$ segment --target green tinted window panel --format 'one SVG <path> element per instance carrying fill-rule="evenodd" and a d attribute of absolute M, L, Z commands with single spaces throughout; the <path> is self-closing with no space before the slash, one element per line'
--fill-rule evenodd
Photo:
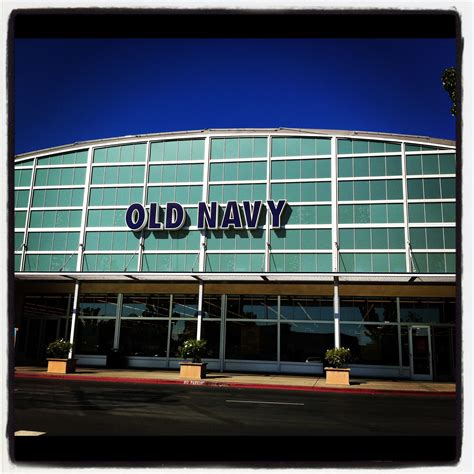
<path fill-rule="evenodd" d="M 354 222 L 357 223 L 370 223 L 371 221 L 371 215 L 374 215 L 374 212 L 371 210 L 373 206 L 368 205 L 364 204 L 357 204 L 355 205 L 354 206 Z"/>
<path fill-rule="evenodd" d="M 338 183 L 338 197 L 339 201 L 350 201 L 354 200 L 354 182 L 352 181 L 342 181 Z"/>
<path fill-rule="evenodd" d="M 390 272 L 405 272 L 407 271 L 406 266 L 406 258 L 404 253 L 390 253 L 389 255 L 388 253 L 390 268 Z"/>
<path fill-rule="evenodd" d="M 300 166 L 300 178 L 318 178 L 319 176 L 317 170 L 318 160 L 299 160 Z M 291 166 L 293 162 L 287 162 L 287 166 Z M 322 161 L 330 161 L 328 160 L 319 160 Z M 324 169 L 322 173 L 324 175 Z M 327 177 L 323 176 L 321 177 Z"/>
<path fill-rule="evenodd" d="M 24 232 L 15 232 L 14 235 L 14 250 L 17 251 L 21 250 L 21 248 L 23 244 L 24 236 Z"/>
<path fill-rule="evenodd" d="M 189 272 L 198 269 L 198 258 L 199 254 L 176 254 L 171 253 L 167 254 L 143 254 L 143 260 L 142 271 L 147 272 Z"/>
<path fill-rule="evenodd" d="M 437 199 L 441 198 L 441 192 L 440 181 L 437 177 L 433 179 L 424 179 L 423 181 L 424 193 L 424 198 L 427 199 Z"/>
<path fill-rule="evenodd" d="M 442 216 L 443 222 L 455 222 L 456 220 L 456 204 L 454 203 L 442 203 Z"/>
<path fill-rule="evenodd" d="M 361 177 L 370 176 L 369 169 L 369 158 L 367 157 L 356 157 L 352 159 L 353 161 L 353 176 L 357 177 Z M 348 175 L 352 177 L 352 174 Z"/>
<path fill-rule="evenodd" d="M 426 222 L 442 222 L 443 217 L 442 216 L 442 208 L 440 203 L 428 203 L 423 206 L 425 206 L 425 210 Z"/>
<path fill-rule="evenodd" d="M 421 223 L 426 221 L 425 214 L 425 205 L 423 204 L 408 204 L 408 208 L 409 220 L 412 223 Z"/>
<path fill-rule="evenodd" d="M 59 254 L 50 254 L 46 255 L 42 254 L 40 255 L 27 255 L 25 262 L 25 271 L 36 272 L 48 272 L 71 271 L 76 271 L 77 255 Z"/>
<path fill-rule="evenodd" d="M 164 157 L 164 146 L 163 142 L 155 142 L 150 144 L 150 160 L 151 162 L 158 161 L 163 161 Z"/>
<path fill-rule="evenodd" d="M 179 182 L 187 182 L 191 181 L 191 167 L 188 165 L 177 165 L 176 168 L 176 181 Z M 202 180 L 202 176 L 195 180 L 198 181 Z"/>
<path fill-rule="evenodd" d="M 354 272 L 355 266 L 355 254 L 351 253 L 340 253 L 339 256 L 339 270 L 342 272 Z"/>
<path fill-rule="evenodd" d="M 384 180 L 374 180 L 370 182 L 370 191 L 371 199 L 374 200 L 386 200 L 387 198 L 386 181 Z"/>
<path fill-rule="evenodd" d="M 224 158 L 225 143 L 225 139 L 212 139 L 211 144 L 211 159 L 220 159 Z"/>
<path fill-rule="evenodd" d="M 444 248 L 449 249 L 455 249 L 456 247 L 456 229 L 453 227 L 448 227 L 443 229 L 444 233 Z"/>
<path fill-rule="evenodd" d="M 144 240 L 145 250 L 199 250 L 200 244 L 200 232 L 198 231 L 179 230 L 171 232 L 166 231 L 152 232 L 146 232 L 144 235 Z"/>
<path fill-rule="evenodd" d="M 15 208 L 17 208 L 28 207 L 29 195 L 29 190 L 18 190 L 14 192 L 14 198 Z"/>
<path fill-rule="evenodd" d="M 387 209 L 387 222 L 390 223 L 400 223 L 404 222 L 403 205 L 401 204 L 388 204 L 386 205 Z"/>
<path fill-rule="evenodd" d="M 378 254 L 373 254 L 371 255 L 372 267 L 372 271 L 374 272 L 381 273 L 385 273 L 390 271 L 390 267 L 389 254 L 383 253 L 376 253 Z"/>
<path fill-rule="evenodd" d="M 387 154 L 388 153 L 397 152 L 401 152 L 401 144 L 399 143 L 391 143 L 389 142 L 385 144 Z"/>
<path fill-rule="evenodd" d="M 433 228 L 429 228 L 428 232 L 427 233 L 427 248 L 432 249 L 443 249 L 444 247 L 444 235 L 443 228 L 437 227 Z"/>
<path fill-rule="evenodd" d="M 456 173 L 456 165 L 455 154 L 441 154 L 440 156 L 439 154 L 440 173 L 443 174 L 452 174 Z"/>
<path fill-rule="evenodd" d="M 323 272 L 330 272 L 332 263 L 332 254 L 317 254 L 313 253 L 297 254 L 278 254 L 272 253 L 270 257 L 270 272 L 306 272 L 310 273 Z"/>
<path fill-rule="evenodd" d="M 331 139 L 322 138 L 318 138 L 317 140 L 316 138 L 316 155 L 330 155 L 331 153 Z"/>
<path fill-rule="evenodd" d="M 21 228 L 25 227 L 26 220 L 26 216 L 27 212 L 25 211 L 15 211 L 14 216 L 14 222 L 15 228 Z"/>
<path fill-rule="evenodd" d="M 437 151 L 441 148 L 437 147 L 427 146 L 423 145 L 413 144 L 406 144 L 406 151 L 409 152 L 429 151 Z"/>
<path fill-rule="evenodd" d="M 16 254 L 14 256 L 14 271 L 17 272 L 21 270 L 21 256 L 22 255 Z"/>
<path fill-rule="evenodd" d="M 242 158 L 249 158 L 253 156 L 253 139 L 249 138 L 243 138 L 239 140 L 239 156 Z"/>
<path fill-rule="evenodd" d="M 440 179 L 441 185 L 441 194 L 443 199 L 455 198 L 456 196 L 456 182 L 455 178 L 442 178 Z"/>
<path fill-rule="evenodd" d="M 59 207 L 78 206 L 82 206 L 83 202 L 83 189 L 49 189 L 47 190 L 35 190 L 33 198 L 33 207 Z"/>
<path fill-rule="evenodd" d="M 125 227 L 125 215 L 126 209 L 105 209 L 103 210 L 89 210 L 88 214 L 88 218 L 87 227 Z"/>
<path fill-rule="evenodd" d="M 307 201 L 311 202 L 317 200 L 317 186 L 313 183 L 289 183 L 287 186 L 287 193 L 289 201 Z"/>
<path fill-rule="evenodd" d="M 339 223 L 342 224 L 353 223 L 354 221 L 354 206 L 352 205 L 339 205 L 338 208 L 339 219 Z"/>
<path fill-rule="evenodd" d="M 325 178 L 330 178 L 331 176 L 331 163 L 330 159 L 318 159 L 320 160 L 316 160 L 316 178 L 320 179 Z M 303 178 L 306 176 L 302 176 Z"/>
<path fill-rule="evenodd" d="M 252 254 L 240 253 L 238 254 L 208 254 L 206 261 L 206 271 L 211 272 L 263 272 L 265 255 L 263 254 Z"/>
<path fill-rule="evenodd" d="M 405 247 L 405 236 L 404 229 L 402 228 L 388 228 L 389 245 L 388 249 L 404 249 Z"/>
<path fill-rule="evenodd" d="M 456 271 L 456 254 L 452 253 L 446 253 L 445 256 L 446 268 L 446 272 L 449 273 L 455 273 Z"/>
<path fill-rule="evenodd" d="M 427 248 L 426 229 L 427 228 L 423 228 L 415 227 L 414 228 L 410 228 L 410 243 L 412 248 L 415 249 L 422 249 Z"/>
<path fill-rule="evenodd" d="M 28 239 L 28 250 L 31 251 L 76 251 L 79 244 L 79 232 L 36 232 L 34 233 L 30 233 Z"/>
<path fill-rule="evenodd" d="M 253 154 L 255 158 L 260 158 L 267 157 L 267 138 L 261 137 L 257 138 L 254 138 L 253 141 L 254 151 L 253 149 Z"/>
<path fill-rule="evenodd" d="M 25 167 L 33 166 L 34 160 L 32 159 L 30 160 L 28 160 L 20 162 L 16 162 L 14 166 L 16 167 L 14 168 Z"/>
<path fill-rule="evenodd" d="M 353 153 L 355 154 L 359 154 L 368 153 L 369 151 L 369 143 L 366 141 L 360 140 L 357 140 L 353 141 Z"/>
<path fill-rule="evenodd" d="M 386 181 L 387 185 L 387 199 L 389 200 L 402 199 L 403 197 L 403 189 L 402 180 L 388 180 Z"/>
<path fill-rule="evenodd" d="M 367 249 L 371 248 L 371 230 L 369 229 L 354 229 L 355 248 L 358 249 Z"/>
<path fill-rule="evenodd" d="M 386 170 L 387 176 L 397 176 L 402 174 L 401 156 L 387 156 L 386 159 Z"/>
<path fill-rule="evenodd" d="M 337 146 L 338 154 L 352 154 L 352 141 L 347 139 L 338 139 L 337 142 Z"/>
<path fill-rule="evenodd" d="M 14 186 L 17 187 L 23 187 L 27 186 L 29 187 L 31 186 L 31 182 L 32 170 L 30 169 L 16 169 L 14 173 Z"/>
<path fill-rule="evenodd" d="M 388 235 L 388 229 L 384 228 L 375 228 L 370 230 L 371 236 L 371 245 L 369 242 L 369 246 L 364 248 L 385 249 L 389 248 Z M 356 229 L 356 233 L 357 233 L 366 229 Z M 356 246 L 356 248 L 362 248 L 364 247 Z"/>
<path fill-rule="evenodd" d="M 382 153 L 386 152 L 385 144 L 384 142 L 374 141 L 369 141 L 369 147 L 368 152 L 371 153 Z"/>
<path fill-rule="evenodd" d="M 287 140 L 286 147 L 286 156 L 300 156 L 301 154 L 301 138 L 294 137 L 290 137 L 285 140 Z"/>
<path fill-rule="evenodd" d="M 406 158 L 407 175 L 419 175 L 423 174 L 422 165 L 422 156 L 420 155 L 407 155 Z"/>
<path fill-rule="evenodd" d="M 316 200 L 319 201 L 330 201 L 331 199 L 331 183 L 329 182 L 319 182 L 321 183 L 316 183 Z"/>
<path fill-rule="evenodd" d="M 339 248 L 344 250 L 349 249 L 354 249 L 355 247 L 355 229 L 347 229 L 343 228 L 345 229 L 339 229 L 339 243 L 338 241 Z"/>
<path fill-rule="evenodd" d="M 386 157 L 369 157 L 369 162 L 370 176 L 386 176 L 385 158 Z"/>
<path fill-rule="evenodd" d="M 278 137 L 272 139 L 272 156 L 277 156 L 281 157 L 286 156 L 286 139 L 284 138 Z"/>
<path fill-rule="evenodd" d="M 370 182 L 365 180 L 363 181 L 355 181 L 353 182 L 354 192 L 354 200 L 369 200 L 370 198 Z"/>
<path fill-rule="evenodd" d="M 186 140 L 184 141 L 178 141 L 178 145 L 177 156 L 178 160 L 182 161 L 185 160 L 190 160 L 191 156 L 192 144 L 190 141 Z"/>
<path fill-rule="evenodd" d="M 272 165 L 272 179 L 285 179 L 286 177 L 286 161 L 273 161 L 271 167 Z"/>
<path fill-rule="evenodd" d="M 210 167 L 210 181 L 222 181 L 224 177 L 223 172 L 224 168 L 224 164 L 222 163 L 212 163 Z"/>
<path fill-rule="evenodd" d="M 338 161 L 338 176 L 341 177 L 351 177 L 354 175 L 353 170 L 353 159 L 351 158 L 339 158 Z"/>
<path fill-rule="evenodd" d="M 225 141 L 224 158 L 238 158 L 239 156 L 239 139 L 237 138 L 226 138 Z"/>
<path fill-rule="evenodd" d="M 341 253 L 339 258 L 340 270 L 342 272 L 359 272 L 363 273 L 378 272 L 406 272 L 405 253 L 379 253 L 375 254 L 369 253 Z"/>
<path fill-rule="evenodd" d="M 178 143 L 175 141 L 166 141 L 165 143 L 164 141 L 163 160 L 166 161 L 173 161 L 177 160 L 178 156 Z"/>
<path fill-rule="evenodd" d="M 422 155 L 422 164 L 423 174 L 427 175 L 430 174 L 439 174 L 439 166 L 438 155 L 434 154 L 432 155 Z"/>
<path fill-rule="evenodd" d="M 429 253 L 427 254 L 428 266 L 428 272 L 431 273 L 445 273 L 446 271 L 446 266 L 445 262 L 444 253 Z"/>
<path fill-rule="evenodd" d="M 84 254 L 83 271 L 92 272 L 110 272 L 137 271 L 138 255 L 132 254 Z"/>
<path fill-rule="evenodd" d="M 312 138 L 302 138 L 301 141 L 301 154 L 304 155 L 315 155 L 316 153 L 316 139 Z"/>
<path fill-rule="evenodd" d="M 357 272 L 361 272 L 363 273 L 368 272 L 372 272 L 372 255 L 370 254 L 360 253 L 356 253 L 355 256 L 355 267 L 354 271 Z"/>

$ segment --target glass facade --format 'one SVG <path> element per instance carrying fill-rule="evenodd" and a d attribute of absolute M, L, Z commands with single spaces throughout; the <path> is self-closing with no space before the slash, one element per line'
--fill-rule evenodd
<path fill-rule="evenodd" d="M 201 337 L 207 341 L 208 360 L 247 361 L 254 363 L 295 363 L 306 364 L 307 359 L 322 363 L 326 350 L 334 346 L 333 301 L 331 297 L 290 295 L 275 296 L 261 295 L 223 295 L 204 295 L 203 303 Z M 127 357 L 138 357 L 166 360 L 178 358 L 178 349 L 184 340 L 195 337 L 197 328 L 198 298 L 197 294 L 106 293 L 102 294 L 81 294 L 79 298 L 76 340 L 77 356 L 105 356 L 115 346 Z M 451 373 L 448 365 L 455 363 L 451 347 L 456 317 L 455 299 L 450 298 L 340 297 L 340 331 L 341 345 L 350 348 L 353 355 L 352 365 L 407 368 L 409 364 L 408 351 L 408 328 L 421 325 L 429 328 L 433 344 L 433 361 L 441 377 Z M 73 294 L 25 295 L 22 308 L 25 332 L 19 341 L 20 349 L 34 353 L 45 329 L 39 332 L 37 326 L 47 321 L 62 322 L 53 328 L 62 336 L 67 336 L 73 300 Z"/>
<path fill-rule="evenodd" d="M 319 136 L 246 133 L 242 130 L 238 135 L 210 133 L 204 137 L 149 139 L 95 146 L 18 161 L 15 167 L 15 270 L 29 272 L 59 272 L 70 271 L 101 272 L 190 272 L 201 270 L 209 272 L 376 272 L 455 273 L 456 158 L 453 145 L 430 146 L 401 140 L 355 139 L 339 136 Z M 281 229 L 270 229 L 271 216 L 264 205 L 255 230 L 197 230 L 198 201 L 217 201 L 222 208 L 229 201 L 265 201 L 286 199 Z M 125 224 L 125 211 L 134 202 L 147 206 L 158 203 L 161 222 L 167 202 L 179 202 L 186 212 L 184 226 L 180 231 L 131 232 Z"/>

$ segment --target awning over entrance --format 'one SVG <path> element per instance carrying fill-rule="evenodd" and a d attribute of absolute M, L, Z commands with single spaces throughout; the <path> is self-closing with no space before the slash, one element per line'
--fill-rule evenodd
<path fill-rule="evenodd" d="M 336 276 L 340 282 L 355 283 L 359 282 L 388 283 L 456 283 L 456 274 L 416 274 L 350 273 L 326 273 L 322 274 L 314 273 L 194 273 L 88 273 L 80 272 L 56 273 L 22 272 L 14 274 L 17 280 L 53 281 L 102 282 L 124 281 L 149 282 L 153 281 L 158 282 L 229 282 L 289 282 L 293 283 L 326 282 L 332 282 Z"/>

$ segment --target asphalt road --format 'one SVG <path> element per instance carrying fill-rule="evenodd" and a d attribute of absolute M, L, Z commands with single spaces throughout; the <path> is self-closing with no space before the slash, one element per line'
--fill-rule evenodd
<path fill-rule="evenodd" d="M 263 444 L 261 437 L 265 437 L 265 443 L 278 439 L 274 446 L 279 446 L 282 439 L 293 441 L 307 436 L 316 441 L 348 437 L 351 441 L 368 439 L 383 445 L 385 439 L 388 444 L 411 437 L 412 442 L 426 443 L 426 439 L 452 440 L 457 432 L 455 399 L 446 397 L 404 397 L 342 393 L 303 392 L 272 390 L 206 387 L 202 386 L 119 384 L 60 380 L 17 380 L 13 388 L 12 431 L 27 431 L 43 433 L 33 439 L 70 436 L 86 437 L 123 437 L 136 440 L 143 436 L 149 441 L 154 437 L 168 440 L 176 436 L 204 440 L 217 439 L 222 446 L 229 446 L 225 439 L 254 439 L 253 445 Z M 33 438 L 14 437 L 20 443 L 32 443 Z M 322 444 L 311 444 L 314 449 Z"/>

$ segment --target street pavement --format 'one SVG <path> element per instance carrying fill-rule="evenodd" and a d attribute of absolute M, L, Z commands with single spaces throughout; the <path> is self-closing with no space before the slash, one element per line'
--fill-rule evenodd
<path fill-rule="evenodd" d="M 206 379 L 199 381 L 180 379 L 179 370 L 141 369 L 115 369 L 79 367 L 74 374 L 48 374 L 45 367 L 21 366 L 15 368 L 15 377 L 19 378 L 28 377 L 40 377 L 111 382 L 165 384 L 184 384 L 214 386 L 223 386 L 249 388 L 268 388 L 288 390 L 327 391 L 350 391 L 356 393 L 385 393 L 396 392 L 400 394 L 440 395 L 454 396 L 456 392 L 456 383 L 389 379 L 380 379 L 351 377 L 351 386 L 327 385 L 324 377 L 317 375 L 253 374 L 246 373 L 214 372 L 208 372 Z"/>
<path fill-rule="evenodd" d="M 399 391 L 380 395 L 352 391 L 344 392 L 244 388 L 233 385 L 224 386 L 192 385 L 177 383 L 156 384 L 133 382 L 108 382 L 103 379 L 83 380 L 72 376 L 66 379 L 48 378 L 16 378 L 13 385 L 13 414 L 10 427 L 19 435 L 13 437 L 16 458 L 22 460 L 65 461 L 124 460 L 172 462 L 176 463 L 244 461 L 312 462 L 323 459 L 332 461 L 349 459 L 402 461 L 413 460 L 445 461 L 454 459 L 458 427 L 456 423 L 456 398 L 451 396 L 420 396 L 408 392 L 400 398 Z"/>

